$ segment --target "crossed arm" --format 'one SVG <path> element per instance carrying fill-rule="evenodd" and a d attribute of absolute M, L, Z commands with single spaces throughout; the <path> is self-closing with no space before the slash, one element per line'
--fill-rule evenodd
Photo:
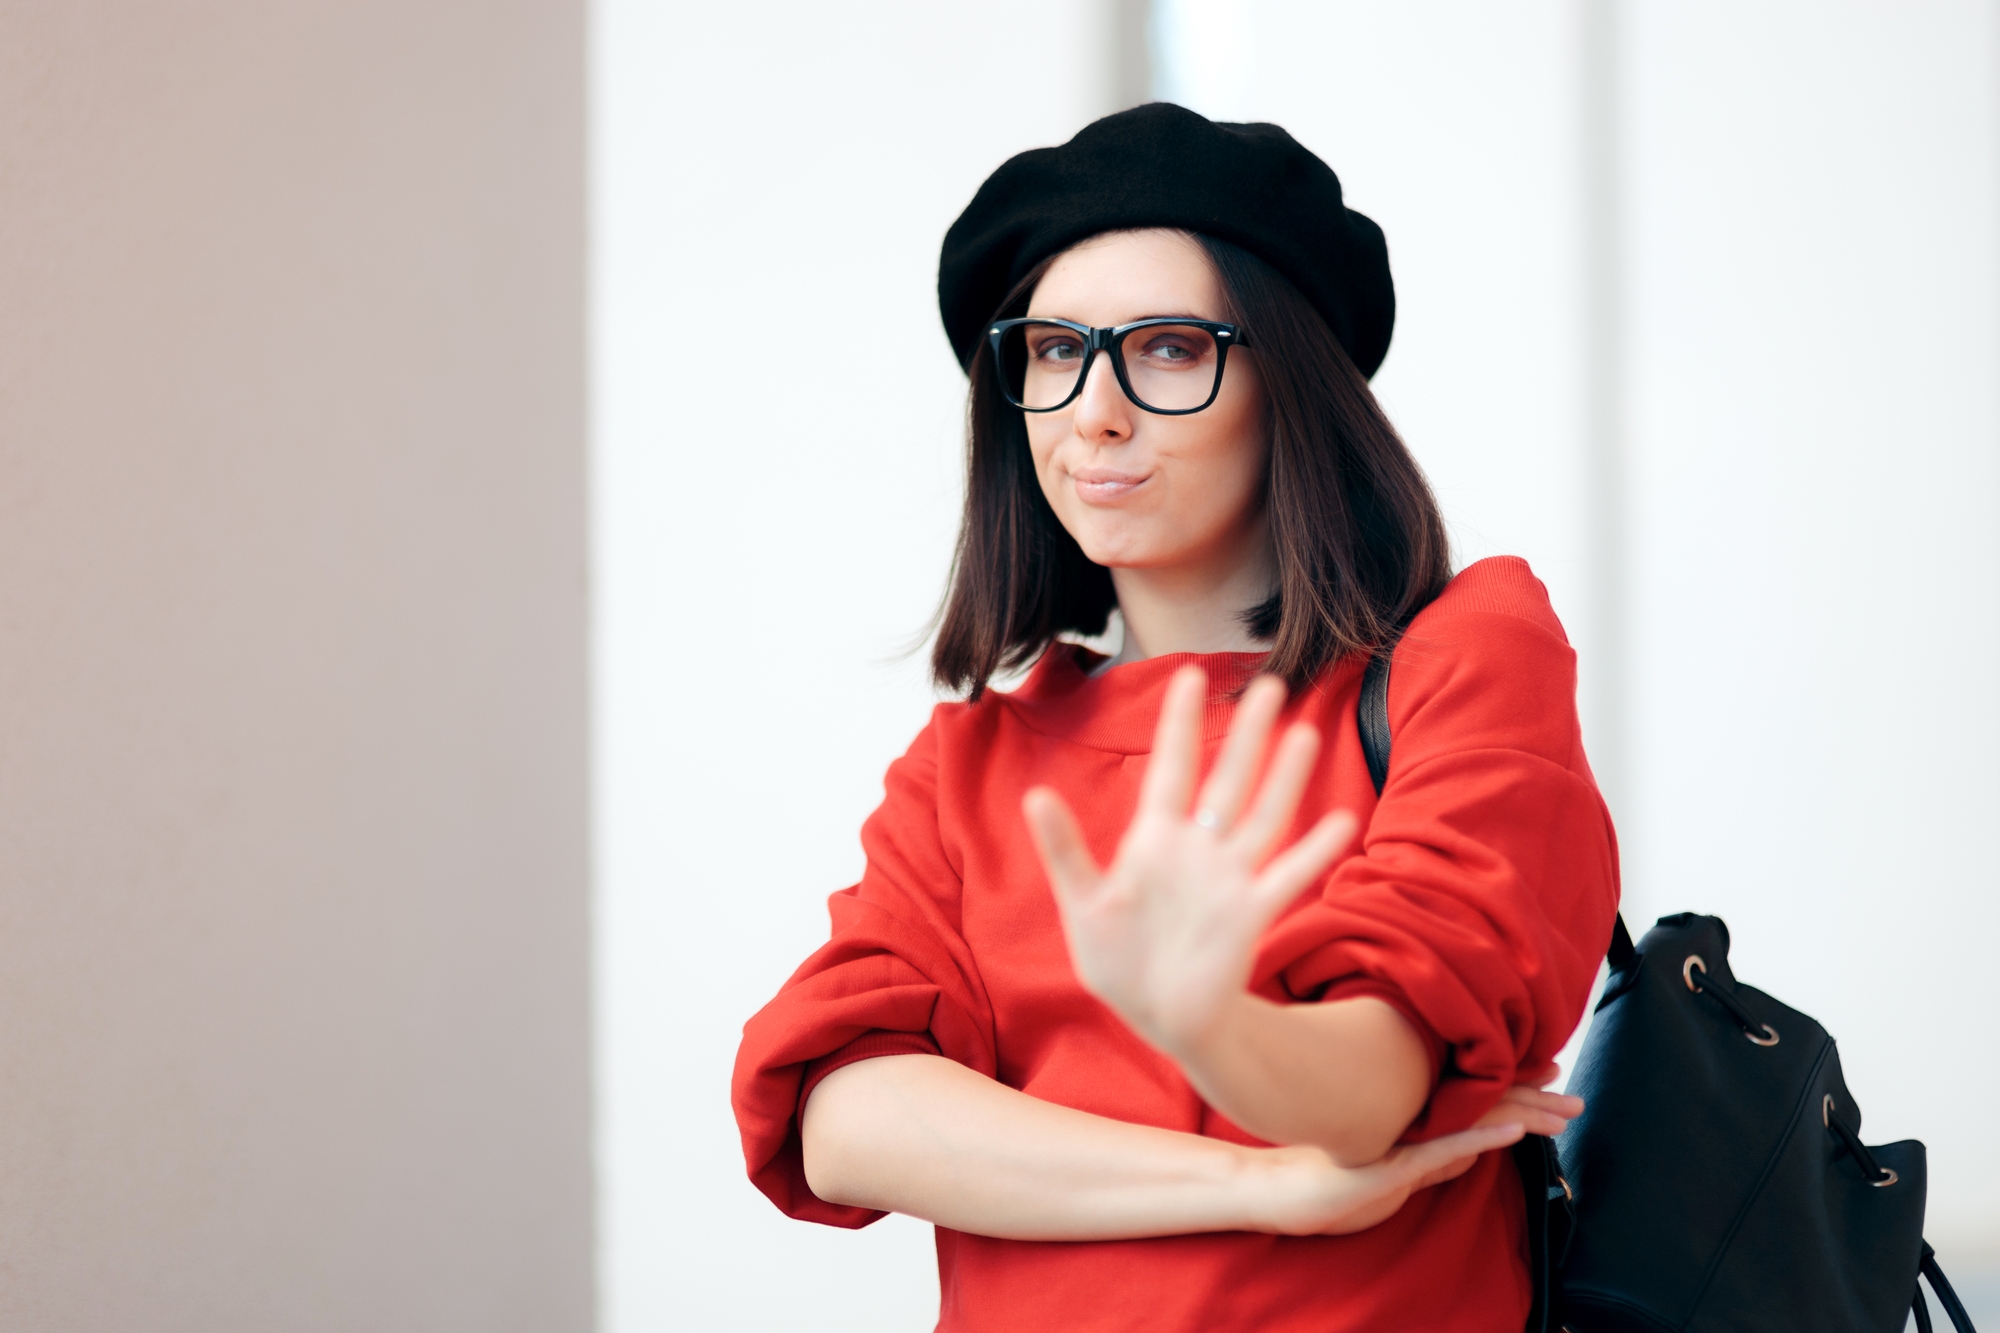
<path fill-rule="evenodd" d="M 1276 1006 L 1246 991 L 1256 942 L 1277 912 L 1324 872 L 1355 831 L 1351 816 L 1336 812 L 1281 850 L 1319 749 L 1316 731 L 1293 726 L 1264 765 L 1284 687 L 1262 679 L 1247 691 L 1214 769 L 1196 797 L 1203 677 L 1190 667 L 1170 685 L 1135 817 L 1110 868 L 1097 866 L 1067 805 L 1050 789 L 1029 791 L 1023 808 L 1054 888 L 1076 969 L 1085 986 L 1180 1067 L 1210 1105 L 1277 1148 L 1253 1149 L 1191 1134 L 1120 1122 L 1043 1102 L 934 1055 L 884 1056 L 835 1070 L 811 1094 L 802 1125 L 805 1171 L 815 1193 L 830 1201 L 907 1213 L 967 1232 L 1020 1239 L 1115 1239 L 1229 1229 L 1305 1234 L 1359 1231 L 1392 1215 L 1412 1192 L 1463 1173 L 1479 1155 L 1531 1133 L 1554 1133 L 1582 1109 L 1580 1100 L 1519 1086 L 1473 1128 L 1420 1145 L 1394 1147 L 1429 1095 L 1429 1058 L 1418 1035 L 1391 1006 L 1368 997 L 1317 1005 Z"/>

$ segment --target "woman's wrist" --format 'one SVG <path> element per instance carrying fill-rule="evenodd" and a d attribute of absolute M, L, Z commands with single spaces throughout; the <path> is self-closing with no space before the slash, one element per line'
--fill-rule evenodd
<path fill-rule="evenodd" d="M 1244 1150 L 1238 1166 L 1236 1203 L 1241 1212 L 1236 1229 L 1271 1234 L 1307 1234 L 1316 1229 L 1312 1224 L 1323 1202 L 1330 1174 L 1339 1170 L 1323 1150 L 1307 1145 Z"/>
<path fill-rule="evenodd" d="M 1205 1067 L 1213 1063 L 1216 1055 L 1240 1039 L 1240 1030 L 1250 1007 L 1267 1003 L 1244 991 L 1226 996 L 1210 1011 L 1191 1021 L 1184 1019 L 1178 1030 L 1161 1033 L 1163 1049 L 1185 1067 Z"/>

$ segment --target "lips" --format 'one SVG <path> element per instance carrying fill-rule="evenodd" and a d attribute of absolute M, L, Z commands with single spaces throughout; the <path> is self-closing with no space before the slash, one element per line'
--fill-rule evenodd
<path fill-rule="evenodd" d="M 1104 468 L 1085 468 L 1071 473 L 1072 485 L 1079 498 L 1090 504 L 1110 504 L 1129 496 L 1147 481 L 1148 474 L 1123 472 Z"/>

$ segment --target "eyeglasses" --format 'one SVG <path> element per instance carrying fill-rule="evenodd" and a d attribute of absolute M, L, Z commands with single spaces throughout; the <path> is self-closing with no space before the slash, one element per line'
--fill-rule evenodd
<path fill-rule="evenodd" d="M 1105 329 L 1046 317 L 1003 320 L 989 327 L 988 339 L 1003 393 L 1011 404 L 1028 412 L 1052 412 L 1067 406 L 1081 393 L 1090 365 L 1099 351 L 1108 352 L 1117 381 L 1129 399 L 1141 409 L 1160 415 L 1185 415 L 1206 409 L 1218 395 L 1228 350 L 1248 345 L 1237 325 L 1169 317 L 1148 319 Z"/>

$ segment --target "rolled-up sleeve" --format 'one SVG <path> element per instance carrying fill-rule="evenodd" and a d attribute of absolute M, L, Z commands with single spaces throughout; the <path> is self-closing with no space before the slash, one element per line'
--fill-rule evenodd
<path fill-rule="evenodd" d="M 808 1076 L 822 1077 L 838 1064 L 838 1054 L 936 1051 L 991 1077 L 995 1068 L 992 1010 L 959 927 L 960 881 L 941 845 L 937 830 L 934 724 L 888 769 L 884 801 L 862 828 L 867 865 L 861 882 L 830 897 L 831 937 L 745 1026 L 732 1080 L 732 1098 L 750 1178 L 781 1210 L 794 1217 L 845 1227 L 863 1227 L 883 1215 L 877 1211 L 830 1203 L 814 1196 L 805 1179 L 798 1121 Z"/>
<path fill-rule="evenodd" d="M 1292 909 L 1263 950 L 1284 990 L 1294 996 L 1378 994 L 1411 1017 L 1445 1052 L 1432 1098 L 1410 1130 L 1411 1138 L 1435 1137 L 1473 1124 L 1522 1073 L 1548 1064 L 1580 1020 L 1618 903 L 1617 853 L 1612 825 L 1583 754 L 1576 715 L 1574 655 L 1542 596 L 1437 606 L 1416 621 L 1396 653 L 1389 700 L 1393 745 L 1389 777 L 1356 853 L 1340 863 L 1319 894 Z"/>

